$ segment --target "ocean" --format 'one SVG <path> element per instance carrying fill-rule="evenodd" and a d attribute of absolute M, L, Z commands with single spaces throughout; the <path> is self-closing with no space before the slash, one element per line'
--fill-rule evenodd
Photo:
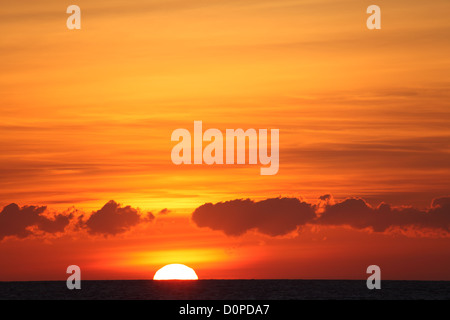
<path fill-rule="evenodd" d="M 382 281 L 382 288 L 378 290 L 368 290 L 365 281 L 327 280 L 209 280 L 187 281 L 167 281 L 138 280 L 134 281 L 81 281 L 81 290 L 68 290 L 64 281 L 32 282 L 0 282 L 0 300 L 28 299 L 37 300 L 162 300 L 329 300 L 358 300 L 362 299 L 389 300 L 450 300 L 450 281 Z"/>

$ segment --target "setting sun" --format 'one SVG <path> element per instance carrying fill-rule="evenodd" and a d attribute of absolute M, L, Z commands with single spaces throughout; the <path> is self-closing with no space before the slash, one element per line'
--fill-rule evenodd
<path fill-rule="evenodd" d="M 182 264 L 171 264 L 165 266 L 157 271 L 154 276 L 153 280 L 198 280 L 198 277 L 194 270 Z"/>

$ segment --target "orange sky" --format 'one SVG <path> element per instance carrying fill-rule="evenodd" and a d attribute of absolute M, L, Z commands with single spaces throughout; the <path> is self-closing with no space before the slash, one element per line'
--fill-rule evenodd
<path fill-rule="evenodd" d="M 379 263 L 385 277 L 401 279 L 450 279 L 449 235 L 430 230 L 393 230 L 377 232 L 346 227 L 308 224 L 293 234 L 275 238 L 252 230 L 241 236 L 231 236 L 195 225 L 190 214 L 202 204 L 245 198 L 257 200 L 278 197 L 298 197 L 313 205 L 321 195 L 332 194 L 337 203 L 349 197 L 360 197 L 376 208 L 381 202 L 427 210 L 433 199 L 450 195 L 450 42 L 449 1 L 437 0 L 427 4 L 421 1 L 247 0 L 146 0 L 85 1 L 65 2 L 28 0 L 3 4 L 0 14 L 0 145 L 0 209 L 10 204 L 48 206 L 46 215 L 67 210 L 73 206 L 78 210 L 64 232 L 37 232 L 20 240 L 13 236 L 0 240 L 0 280 L 64 279 L 66 265 L 79 264 L 85 276 L 92 279 L 151 278 L 158 267 L 168 263 L 186 263 L 195 269 L 201 278 L 364 278 L 367 265 Z M 204 128 L 275 128 L 280 129 L 280 170 L 276 176 L 259 176 L 259 166 L 174 166 L 171 161 L 171 132 L 179 127 L 193 130 L 193 120 L 202 120 Z M 105 237 L 76 227 L 78 217 L 101 209 L 110 200 L 139 209 L 139 215 L 151 211 L 157 218 L 128 227 L 125 232 Z M 82 30 L 71 31 L 66 28 L 66 7 L 72 3 L 82 7 Z M 366 30 L 366 8 L 373 3 L 382 8 L 382 30 Z M 166 215 L 156 214 L 165 207 L 171 211 Z"/>

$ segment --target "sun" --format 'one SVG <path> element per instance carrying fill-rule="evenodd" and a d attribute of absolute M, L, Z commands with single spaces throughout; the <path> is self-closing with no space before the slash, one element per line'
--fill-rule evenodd
<path fill-rule="evenodd" d="M 153 280 L 198 280 L 198 277 L 194 270 L 182 264 L 170 264 L 163 267 L 156 272 L 154 276 Z"/>

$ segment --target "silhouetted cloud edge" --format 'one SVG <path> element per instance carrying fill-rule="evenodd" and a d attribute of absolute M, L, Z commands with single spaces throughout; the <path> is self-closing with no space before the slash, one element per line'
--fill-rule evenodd
<path fill-rule="evenodd" d="M 296 198 L 273 198 L 255 202 L 249 199 L 239 199 L 223 202 L 205 204 L 196 208 L 192 214 L 192 220 L 199 227 L 206 227 L 224 232 L 227 236 L 240 236 L 251 230 L 270 236 L 283 236 L 305 225 L 342 226 L 347 226 L 357 229 L 369 229 L 375 232 L 385 232 L 395 227 L 404 228 L 412 227 L 420 229 L 429 229 L 450 232 L 450 196 L 437 198 L 432 201 L 430 209 L 422 210 L 408 206 L 394 207 L 383 202 L 377 207 L 373 207 L 361 198 L 349 198 L 336 203 L 331 195 L 320 196 L 317 204 L 310 204 Z"/>

